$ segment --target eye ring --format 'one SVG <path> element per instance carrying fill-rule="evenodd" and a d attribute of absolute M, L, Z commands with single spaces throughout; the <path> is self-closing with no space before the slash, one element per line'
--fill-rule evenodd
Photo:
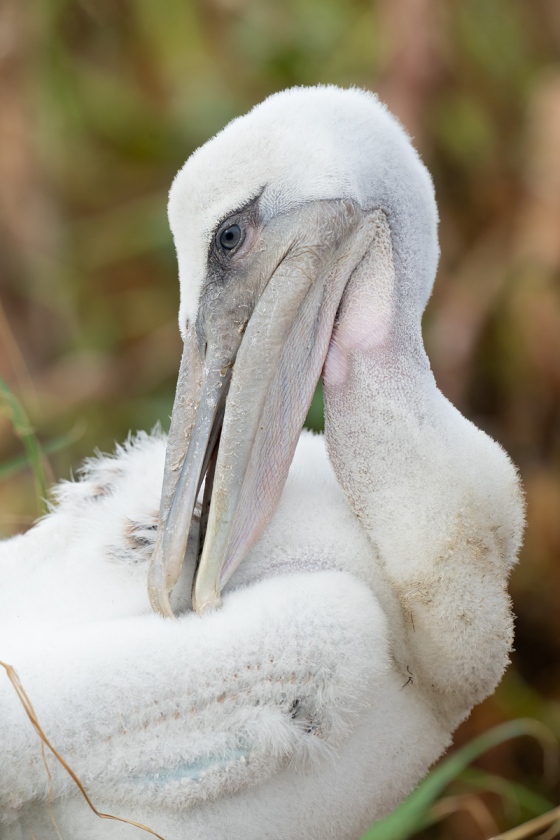
<path fill-rule="evenodd" d="M 218 235 L 218 242 L 222 249 L 228 252 L 233 251 L 240 243 L 243 237 L 243 233 L 240 226 L 237 224 L 232 224 L 222 230 Z"/>

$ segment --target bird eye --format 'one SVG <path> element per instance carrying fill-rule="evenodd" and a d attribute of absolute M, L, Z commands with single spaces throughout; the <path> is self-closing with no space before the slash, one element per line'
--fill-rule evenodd
<path fill-rule="evenodd" d="M 239 243 L 242 237 L 242 232 L 240 226 L 236 224 L 234 224 L 223 230 L 219 235 L 219 242 L 223 249 L 230 251 L 234 249 Z"/>

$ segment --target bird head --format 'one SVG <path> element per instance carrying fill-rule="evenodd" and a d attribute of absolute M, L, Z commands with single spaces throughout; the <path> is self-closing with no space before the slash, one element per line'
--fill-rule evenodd
<path fill-rule="evenodd" d="M 157 538 L 149 574 L 150 601 L 156 610 L 171 615 L 169 596 L 181 572 L 200 488 L 206 477 L 196 575 L 193 590 L 193 607 L 200 612 L 219 605 L 221 590 L 270 520 L 280 497 L 300 432 L 321 371 L 332 354 L 332 369 L 345 370 L 334 358 L 361 343 L 384 341 L 395 311 L 417 326 L 431 290 L 437 259 L 437 216 L 431 180 L 402 128 L 375 96 L 357 89 L 297 88 L 276 94 L 230 124 L 189 158 L 174 180 L 169 196 L 169 218 L 178 256 L 181 297 L 179 322 L 184 348 L 170 432 Z M 352 323 L 341 326 L 339 317 L 356 275 L 361 274 L 380 234 L 380 219 L 390 234 L 392 285 L 377 297 L 374 287 L 364 308 L 353 306 Z"/>

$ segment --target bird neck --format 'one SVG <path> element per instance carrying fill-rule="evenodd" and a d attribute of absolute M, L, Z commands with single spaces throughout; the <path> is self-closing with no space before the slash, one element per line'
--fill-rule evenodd
<path fill-rule="evenodd" d="M 354 511 L 371 537 L 376 539 L 384 516 L 394 516 L 395 506 L 407 506 L 413 502 L 414 491 L 410 478 L 418 467 L 409 460 L 421 458 L 425 450 L 422 440 L 426 428 L 438 428 L 442 397 L 436 387 L 423 344 L 418 305 L 410 291 L 414 285 L 408 269 L 412 261 L 403 260 L 395 250 L 391 233 L 385 214 L 380 213 L 377 235 L 370 251 L 350 280 L 340 307 L 323 374 L 325 402 L 325 432 L 329 455 L 338 479 Z"/>
<path fill-rule="evenodd" d="M 325 382 L 325 429 L 328 452 L 336 474 L 353 510 L 370 536 L 376 538 L 382 525 L 381 519 L 415 503 L 411 479 L 419 464 L 409 462 L 423 457 L 422 438 L 425 423 L 432 429 L 437 426 L 438 393 L 423 347 L 419 344 L 409 352 L 396 354 L 388 347 L 371 354 L 354 354 L 348 362 L 347 377 L 344 387 L 333 387 Z M 386 504 L 390 496 L 394 504 Z"/>

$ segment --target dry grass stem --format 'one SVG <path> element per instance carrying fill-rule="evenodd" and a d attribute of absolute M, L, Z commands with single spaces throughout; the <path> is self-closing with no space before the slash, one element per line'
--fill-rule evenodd
<path fill-rule="evenodd" d="M 50 751 L 76 784 L 87 804 L 96 816 L 100 818 L 125 823 L 136 827 L 161 840 L 166 840 L 162 836 L 142 823 L 98 811 L 92 802 L 79 778 L 50 742 L 40 724 L 32 704 L 25 690 L 15 669 L 9 664 L 0 661 L 0 666 L 4 668 L 32 725 L 41 739 L 42 745 L 43 758 L 50 784 L 49 799 L 49 809 L 52 795 L 52 780 L 45 754 L 45 746 Z M 54 818 L 51 812 L 55 829 L 60 837 Z"/>
<path fill-rule="evenodd" d="M 539 836 L 539 840 L 552 840 L 557 837 L 560 832 L 560 820 L 554 823 L 550 828 L 550 829 L 543 834 Z"/>
<path fill-rule="evenodd" d="M 527 822 L 522 825 L 491 838 L 491 840 L 522 840 L 533 837 L 539 833 L 551 828 L 560 821 L 560 806 L 551 811 Z M 547 831 L 547 840 L 551 837 Z"/>

